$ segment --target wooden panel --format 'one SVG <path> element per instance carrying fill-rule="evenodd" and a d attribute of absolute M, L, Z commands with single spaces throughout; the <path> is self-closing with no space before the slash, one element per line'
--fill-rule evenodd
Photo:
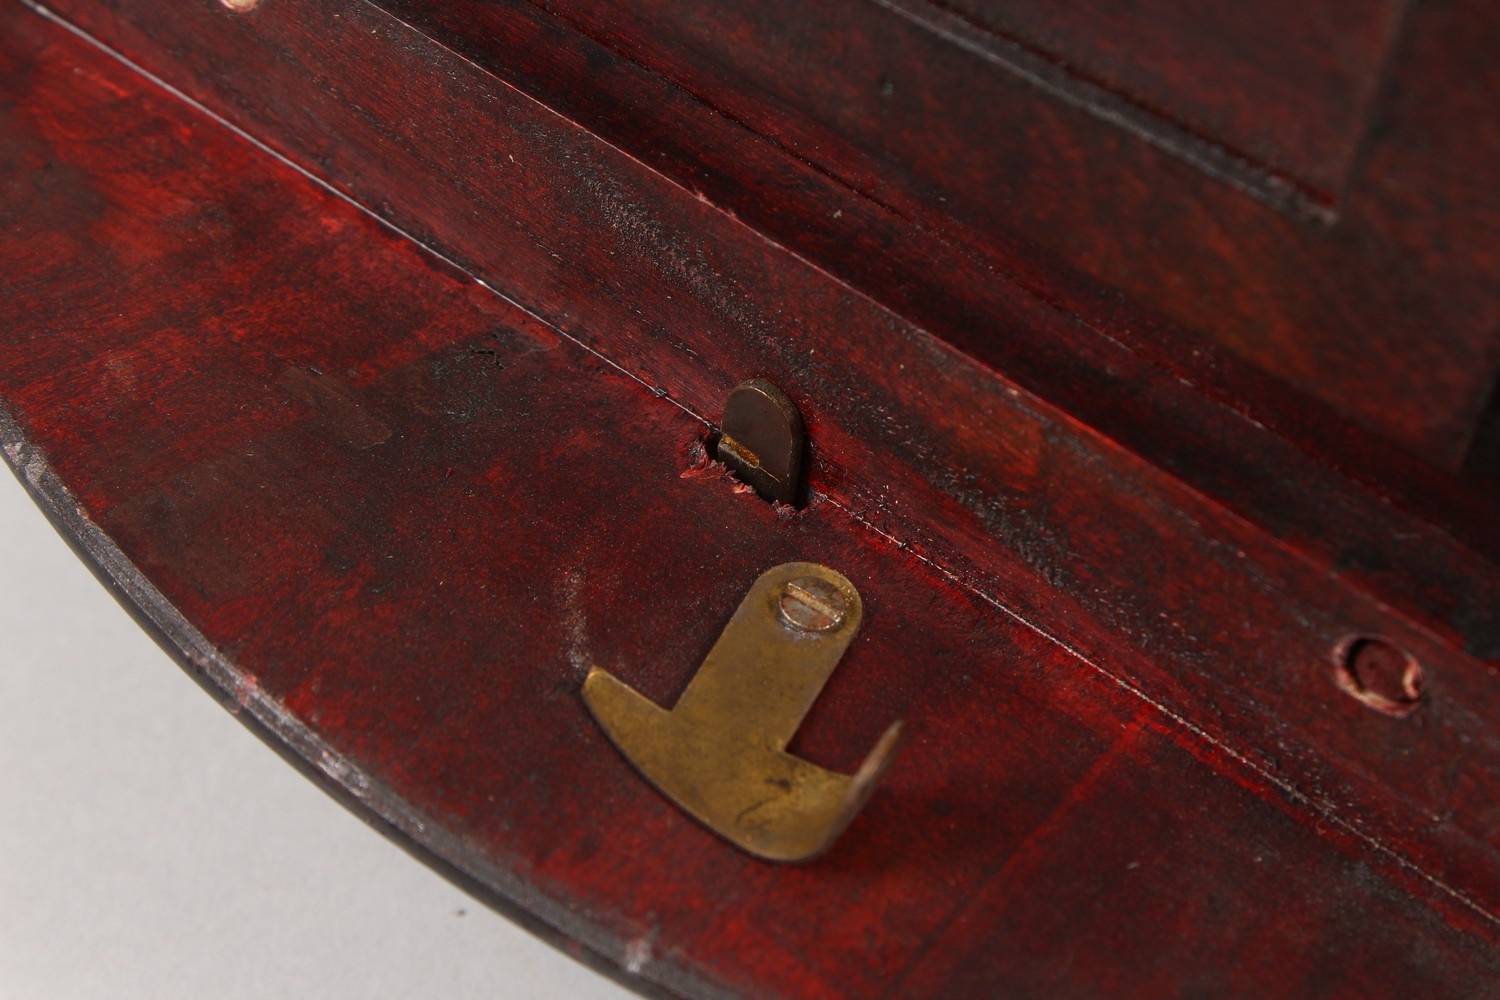
<path fill-rule="evenodd" d="M 1120 298 L 1068 277 L 1031 250 L 1007 261 L 1017 271 L 998 270 L 968 251 L 866 199 L 722 114 L 706 114 L 697 99 L 602 45 L 580 36 L 525 3 L 477 6 L 402 6 L 401 15 L 565 115 L 809 258 L 875 298 L 1258 523 L 1275 522 L 1279 534 L 1295 533 L 1286 520 L 1317 516 L 1318 507 L 1263 494 L 1304 478 L 1306 448 L 1322 459 L 1310 466 L 1326 477 L 1330 465 L 1378 490 L 1384 502 L 1416 510 L 1472 544 L 1500 553 L 1489 526 L 1500 524 L 1494 501 L 1459 485 L 1433 466 L 1391 448 L 1390 443 L 1203 340 Z M 480 197 L 487 167 L 476 162 L 474 180 L 451 192 L 457 201 Z M 1267 427 L 1299 446 L 1267 454 Z M 179 39 L 171 62 L 207 41 L 196 33 Z M 1302 536 L 1315 548 L 1332 540 L 1327 522 Z M 1303 484 L 1313 493 L 1342 492 L 1347 487 Z M 1282 470 L 1275 479 L 1251 473 L 1256 467 Z M 1375 545 L 1386 548 L 1394 533 L 1384 530 Z M 300 127 L 293 118 L 282 117 L 281 129 Z"/>
<path fill-rule="evenodd" d="M 1298 547 L 1264 533 L 935 340 L 527 97 L 501 86 L 397 21 L 361 4 L 268 7 L 249 20 L 211 11 L 153 24 L 152 35 L 114 23 L 131 44 L 306 162 L 328 168 L 407 229 L 448 248 L 518 301 L 696 413 L 713 415 L 732 384 L 754 372 L 785 386 L 802 408 L 813 438 L 814 487 L 845 513 L 880 530 L 988 600 L 1047 630 L 1103 672 L 1193 724 L 1333 817 L 1344 817 L 1440 879 L 1457 878 L 1472 899 L 1500 899 L 1500 872 L 1493 867 L 1487 790 L 1500 744 L 1495 673 L 1472 657 L 1495 649 L 1498 578 L 1492 566 L 1381 506 L 1342 492 L 1319 496 L 1334 532 L 1376 530 L 1363 556 L 1408 581 L 1387 591 L 1414 619 L 1348 585 L 1362 573 L 1303 557 Z M 1417 651 L 1444 694 L 1415 730 L 1372 718 L 1334 687 L 1329 657 L 1343 638 L 1362 631 L 1385 635 Z M 1424 571 L 1408 575 L 1397 556 L 1404 551 L 1423 561 Z"/>
<path fill-rule="evenodd" d="M 1374 839 L 1382 810 L 1345 821 L 1120 678 L 1015 617 L 1017 604 L 976 592 L 823 496 L 796 515 L 762 504 L 701 459 L 702 423 L 561 330 L 543 324 L 59 29 L 13 6 L 0 16 L 0 86 L 8 112 L 0 140 L 3 291 L 0 378 L 5 451 L 63 526 L 207 685 L 358 808 L 499 901 L 519 905 L 634 981 L 682 995 L 919 996 L 1040 984 L 1051 996 L 1098 996 L 1125 982 L 1253 996 L 1466 995 L 1500 976 L 1500 927 L 1490 910 L 1397 855 L 1438 834 L 1406 823 L 1411 842 Z M 907 718 L 913 742 L 836 854 L 810 867 L 767 866 L 723 845 L 649 790 L 588 718 L 576 692 L 589 663 L 603 665 L 659 700 L 680 690 L 750 580 L 768 564 L 796 556 L 841 567 L 866 595 L 867 624 L 799 737 L 798 751 L 832 767 L 851 767 L 891 717 Z M 1440 670 L 1433 702 L 1406 727 L 1353 704 L 1318 670 L 1291 670 L 1283 681 L 1378 768 L 1425 771 L 1465 803 L 1439 825 L 1493 821 L 1470 811 L 1492 795 L 1494 686 Z M 969 456 L 1000 448 L 1015 471 L 1031 467 L 1037 523 L 1085 517 L 1089 496 L 1046 492 L 1075 454 L 1095 476 L 1131 475 L 1136 498 L 1161 497 L 1151 471 L 940 349 L 930 355 L 956 393 L 992 386 L 970 417 L 998 406 L 1006 419 L 961 438 Z M 1294 569 L 1252 581 L 1281 557 L 1263 543 L 1210 560 L 1238 574 L 1263 641 L 1280 644 L 1275 608 L 1288 581 L 1318 598 L 1329 585 Z M 1152 556 L 1183 574 L 1177 539 L 1211 527 L 1225 546 L 1238 530 L 1182 496 L 1177 507 L 1150 502 Z M 1491 852 L 1455 852 L 1453 876 L 1480 887 L 1497 866 Z M 1110 561 L 1133 560 L 1129 527 L 1090 535 Z M 815 421 L 826 462 L 849 448 L 842 435 Z M 1221 694 L 1218 713 L 1246 709 Z"/>
<path fill-rule="evenodd" d="M 1500 266 L 1500 209 L 1489 195 L 1490 179 L 1500 172 L 1500 111 L 1482 96 L 1500 88 L 1491 54 L 1500 36 L 1500 15 L 1488 4 L 1420 5 L 1392 46 L 1384 95 L 1371 110 L 1370 137 L 1341 187 L 1337 208 L 1304 197 L 1283 178 L 1153 113 L 1143 116 L 1113 93 L 1015 47 L 996 47 L 994 35 L 929 4 L 851 0 L 809 6 L 792 0 L 747 4 L 732 0 L 537 0 L 567 22 L 681 87 L 708 108 L 767 136 L 792 154 L 917 223 L 988 256 L 1002 270 L 1025 273 L 1048 259 L 1156 314 L 1451 471 L 1460 467 L 1500 351 L 1500 296 L 1491 277 Z M 490 3 L 423 5 L 386 0 L 382 4 L 501 65 L 514 60 L 496 40 Z M 1234 394 L 1218 366 L 1156 341 L 1156 324 L 1069 301 L 1087 323 L 1148 353 L 1166 352 L 1200 388 Z M 1274 400 L 1254 395 L 1234 400 L 1263 423 L 1315 428 Z M 725 169 L 735 151 L 723 148 L 708 169 Z"/>
<path fill-rule="evenodd" d="M 241 18 L 211 7 L 163 21 L 155 10 L 105 10 L 80 0 L 74 13 L 164 75 L 405 230 L 624 363 L 700 413 L 715 413 L 729 387 L 751 372 L 776 378 L 853 450 L 825 452 L 815 480 L 900 538 L 944 538 L 924 544 L 990 563 L 997 537 L 1028 529 L 1008 516 L 1015 472 L 970 468 L 959 485 L 952 450 L 922 443 L 910 429 L 951 423 L 951 377 L 933 366 L 942 349 L 909 321 L 812 269 L 683 186 L 684 177 L 661 174 L 577 124 L 575 102 L 556 113 L 401 22 L 361 4 L 281 4 Z M 887 219 L 859 214 L 874 227 L 857 245 L 899 293 L 907 267 L 962 275 L 964 300 L 913 292 L 901 304 L 961 321 L 943 332 L 1007 330 L 1029 354 L 1026 368 L 1110 428 L 1116 440 L 1298 553 L 1487 659 L 1500 659 L 1500 628 L 1490 590 L 1500 529 L 1494 508 L 1461 496 L 1439 530 L 1398 513 L 1386 494 L 1371 495 L 1233 411 L 1207 403 L 1183 372 L 1167 378 L 1117 342 L 1090 335 L 1072 312 L 930 242 L 911 247 Z M 683 111 L 670 92 L 646 88 L 604 50 L 571 51 L 544 15 L 540 21 L 479 20 L 486 38 L 511 53 L 544 53 L 576 72 L 571 81 L 607 121 L 631 120 L 660 105 L 664 122 Z M 739 148 L 748 175 L 774 178 L 778 206 L 798 214 L 809 189 L 823 197 L 809 224 L 869 207 L 839 188 L 809 188 L 805 174 L 776 174 L 786 160 L 749 144 Z M 892 379 L 924 399 L 915 424 L 870 419 L 884 407 L 868 395 Z M 1443 494 L 1441 476 L 1372 444 L 1367 457 L 1414 488 Z M 1040 549 L 1018 539 L 1009 549 L 1045 575 L 1053 574 L 1053 542 Z M 695 148 L 691 132 L 676 146 L 631 145 L 654 166 Z M 967 526 L 925 517 L 919 496 L 964 510 Z M 982 355 L 968 371 L 986 385 L 995 360 Z M 624 106 L 596 98 L 639 82 Z M 860 390 L 818 389 L 831 379 L 857 381 Z M 1492 559 L 1454 543 L 1464 537 Z"/>
<path fill-rule="evenodd" d="M 1369 123 L 1368 114 L 1405 4 L 1399 0 L 1354 5 L 1337 0 L 1265 0 L 1252 4 L 1223 0 L 1059 0 L 936 0 L 934 5 L 955 11 L 1009 40 L 1034 49 L 1075 73 L 1276 173 L 1286 174 L 1312 198 L 1334 209 Z"/>

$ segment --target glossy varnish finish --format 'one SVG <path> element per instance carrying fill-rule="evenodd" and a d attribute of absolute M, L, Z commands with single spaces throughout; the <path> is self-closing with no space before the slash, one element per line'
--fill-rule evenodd
<path fill-rule="evenodd" d="M 1286 206 L 1312 215 L 1333 211 L 1351 171 L 1379 91 L 1380 76 L 1407 5 L 1403 0 L 1350 4 L 1334 0 L 1264 0 L 1252 5 L 1226 0 L 1127 0 L 1106 4 L 1082 0 L 933 0 L 931 7 L 946 10 L 1020 49 L 1062 64 L 1078 83 L 1089 81 L 1123 105 L 1129 100 L 1138 108 L 1143 129 L 1152 117 L 1160 134 L 1174 127 L 1239 159 L 1242 176 L 1259 169 L 1288 188 Z"/>
<path fill-rule="evenodd" d="M 1272 534 L 727 215 L 660 174 L 365 5 L 266 2 L 250 21 L 205 5 L 144 31 L 125 18 L 90 22 L 164 75 L 488 280 L 481 285 L 43 17 L 15 6 L 3 13 L 5 350 L 0 373 L 10 455 L 109 574 L 128 572 L 77 518 L 86 516 L 178 615 L 163 626 L 192 668 L 394 832 L 639 981 L 686 994 L 925 995 L 1042 994 L 1467 995 L 1500 976 L 1500 862 L 1492 843 L 1500 781 L 1500 689 L 1483 657 L 1497 576 L 1481 555 L 1354 489 L 1328 490 L 1329 521 L 1356 539 L 1365 509 L 1428 544 L 1397 552 L 1388 578 L 1345 580 L 1327 550 Z M 589 718 L 577 693 L 589 666 L 602 666 L 659 704 L 672 704 L 758 573 L 795 559 L 843 571 L 864 595 L 866 622 L 791 750 L 849 773 L 893 717 L 907 720 L 910 745 L 835 852 L 807 868 L 771 867 L 730 849 L 644 786 Z M 797 398 L 813 438 L 812 501 L 799 513 L 767 506 L 704 459 L 705 415 L 748 375 L 769 375 Z M 1380 634 L 1417 654 L 1428 671 L 1424 705 L 1402 720 L 1368 710 L 1337 687 L 1331 656 L 1351 634 Z M 447 127 L 467 116 L 494 144 Z"/>
<path fill-rule="evenodd" d="M 1490 96 L 1500 84 L 1491 54 L 1500 36 L 1500 16 L 1486 3 L 1081 3 L 1061 4 L 840 0 L 811 8 L 794 0 L 551 0 L 430 4 L 379 0 L 387 8 L 487 64 L 549 81 L 560 58 L 548 48 L 515 53 L 506 29 L 529 19 L 519 8 L 541 7 L 617 54 L 673 82 L 681 91 L 924 229 L 979 253 L 982 264 L 1015 275 L 1098 335 L 1119 340 L 1269 423 L 1304 430 L 1306 404 L 1264 393 L 1241 368 L 1245 362 L 1447 468 L 1460 462 L 1500 354 L 1497 210 L 1488 192 L 1500 165 L 1500 137 Z M 736 143 L 702 151 L 704 174 L 735 173 Z M 761 186 L 751 179 L 736 210 L 758 221 L 785 208 L 754 207 Z M 1005 355 L 1025 352 L 1012 331 L 983 330 Z M 848 248 L 829 254 L 836 271 L 852 267 Z"/>
<path fill-rule="evenodd" d="M 1500 552 L 1500 524 L 1493 502 L 1305 400 L 1286 399 L 1286 388 L 1236 367 L 1203 338 L 1175 340 L 1168 356 L 1124 345 L 1131 328 L 1167 332 L 1117 296 L 1092 292 L 1094 307 L 1120 315 L 1105 337 L 1083 322 L 1074 284 L 1044 267 L 1045 253 L 1018 257 L 1019 275 L 984 265 L 853 193 L 619 57 L 525 4 L 488 6 L 462 18 L 457 3 L 423 8 L 420 25 L 444 15 L 440 42 L 364 3 L 282 2 L 236 18 L 209 5 L 166 19 L 131 4 L 102 14 L 91 0 L 71 0 L 69 13 L 162 76 L 546 317 L 594 342 L 701 413 L 717 413 L 728 390 L 749 372 L 809 394 L 811 353 L 826 367 L 855 345 L 876 358 L 874 371 L 855 363 L 861 387 L 882 377 L 889 333 L 920 324 L 1044 397 L 1344 577 L 1458 635 L 1483 659 L 1500 653 L 1500 627 L 1473 581 L 1492 578 L 1494 564 L 1469 552 Z M 798 263 L 790 273 L 736 217 L 751 219 L 822 267 L 844 275 L 883 308 L 846 316 L 839 307 L 808 316 L 813 297 L 850 289 L 821 279 L 818 294 L 787 287 L 809 270 Z M 822 414 L 922 476 L 951 474 L 939 455 L 911 451 L 898 428 L 866 424 L 875 406 L 845 392 L 821 393 Z M 1294 415 L 1283 430 L 1293 438 L 1327 438 L 1331 457 L 1313 458 L 1197 387 L 1233 381 L 1235 399 L 1271 400 Z M 455 25 L 472 25 L 521 68 L 475 53 L 471 63 L 447 47 L 464 43 Z M 892 489 L 886 469 L 823 468 L 866 496 Z M 871 498 L 858 504 L 870 517 L 900 516 Z M 1349 482 L 1340 469 L 1386 483 L 1373 491 Z M 958 502 L 975 509 L 990 500 L 967 489 Z M 1436 528 L 1392 510 L 1393 505 L 1421 511 Z M 907 520 L 895 534 L 927 530 L 931 522 Z M 491 72 L 492 67 L 526 87 L 524 94 Z M 835 229 L 845 217 L 857 220 L 852 234 Z"/>

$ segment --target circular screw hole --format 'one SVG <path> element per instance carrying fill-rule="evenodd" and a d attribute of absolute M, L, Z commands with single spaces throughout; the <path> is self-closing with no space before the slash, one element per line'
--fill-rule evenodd
<path fill-rule="evenodd" d="M 1389 715 L 1402 716 L 1414 710 L 1421 701 L 1424 676 L 1421 666 L 1411 654 L 1380 637 L 1360 636 L 1345 640 L 1335 652 L 1337 668 L 1336 678 L 1341 688 L 1369 707 Z"/>

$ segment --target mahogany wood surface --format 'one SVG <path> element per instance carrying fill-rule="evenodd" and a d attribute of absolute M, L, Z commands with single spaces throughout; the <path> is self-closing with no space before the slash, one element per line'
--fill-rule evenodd
<path fill-rule="evenodd" d="M 271 1 L 247 17 L 207 4 L 162 15 L 76 0 L 66 13 L 408 233 L 403 236 L 39 13 L 13 3 L 0 16 L 0 141 L 6 453 L 82 547 L 198 674 L 361 810 L 495 899 L 509 902 L 642 984 L 686 995 L 1471 995 L 1490 990 L 1500 969 L 1500 858 L 1493 843 L 1500 779 L 1494 566 L 1461 542 L 1306 458 L 1287 460 L 1304 501 L 1278 533 L 1264 499 L 1251 518 L 1016 383 L 371 4 Z M 745 857 L 693 824 L 644 785 L 586 715 L 577 688 L 591 663 L 670 704 L 760 570 L 791 558 L 823 561 L 850 576 L 865 597 L 867 622 L 792 749 L 847 771 L 893 718 L 907 718 L 911 743 L 844 843 L 814 866 L 776 867 Z M 812 503 L 797 513 L 765 505 L 704 460 L 701 443 L 729 385 L 768 375 L 802 406 L 813 447 Z M 1423 705 L 1402 719 L 1369 711 L 1333 683 L 1333 651 L 1355 634 L 1382 635 L 1419 656 L 1429 677 Z M 1019 292 L 1008 298 L 1021 319 L 1041 308 Z M 1268 435 L 1251 438 L 1272 455 L 1297 454 Z"/>
<path fill-rule="evenodd" d="M 1268 497 L 1248 498 L 1245 477 L 1212 473 L 1225 454 L 1284 470 L 1299 460 L 1259 455 L 1246 426 L 1271 427 L 1330 463 L 1463 533 L 1496 522 L 1491 485 L 1480 508 L 1436 466 L 1403 453 L 1314 396 L 1344 392 L 1327 379 L 1305 392 L 1274 376 L 1276 350 L 1328 355 L 1315 363 L 1351 379 L 1358 409 L 1382 412 L 1376 424 L 1429 420 L 1438 412 L 1411 393 L 1416 368 L 1451 366 L 1467 352 L 1427 319 L 1399 320 L 1386 303 L 1374 327 L 1346 315 L 1345 299 L 1363 304 L 1400 274 L 1427 307 L 1449 295 L 1437 286 L 1455 277 L 1419 255 L 1384 260 L 1338 289 L 1308 290 L 1305 281 L 1334 279 L 1387 240 L 1369 238 L 1357 220 L 1295 223 L 1260 209 L 1280 196 L 1276 180 L 1251 176 L 1189 134 L 1170 138 L 1171 153 L 1152 152 L 1154 140 L 1177 126 L 1089 84 L 1011 49 L 1001 70 L 904 22 L 851 2 L 835 27 L 813 25 L 802 9 L 731 30 L 704 5 L 658 5 L 651 17 L 637 17 L 623 4 L 589 5 L 583 11 L 529 2 L 419 4 L 381 0 L 381 6 L 756 225 L 868 293 L 1209 492 L 1259 516 L 1286 505 Z M 900 120 L 871 110 L 858 121 L 887 158 L 933 147 L 920 128 L 967 128 L 938 163 L 973 182 L 965 198 L 1005 183 L 1047 187 L 1008 199 L 1005 218 L 965 229 L 950 206 L 964 200 L 938 191 L 903 197 L 887 189 L 907 176 L 834 129 L 806 128 L 806 105 L 771 100 L 763 87 L 717 66 L 718 57 L 757 63 L 737 50 L 756 31 L 789 44 L 833 44 L 839 51 L 783 53 L 754 71 L 846 97 L 859 81 L 828 85 L 827 75 L 903 65 L 921 86 L 950 86 L 965 101 L 926 100 Z M 1487 184 L 1495 157 L 1465 131 L 1492 135 L 1494 108 L 1465 97 L 1486 92 L 1487 62 L 1451 87 L 1454 123 L 1441 137 L 1441 169 L 1399 182 L 1436 197 L 1435 212 L 1459 201 L 1481 257 L 1497 232 Z M 1043 114 L 1050 101 L 1085 100 L 1068 174 L 1060 174 L 1037 130 L 995 121 L 994 95 L 974 95 L 973 79 L 1018 73 L 1025 84 L 1004 91 L 1019 114 Z M 1427 458 L 1457 467 L 1495 377 L 1497 323 L 1471 311 L 1458 319 L 1479 346 L 1466 399 L 1444 395 L 1467 415 Z M 1167 276 L 1141 295 L 1098 280 L 1107 263 L 1122 253 L 1138 269 L 1152 256 L 1175 255 Z M 1295 294 L 1248 287 L 1246 254 L 1260 235 L 1260 254 L 1299 286 Z M 1220 218 L 1224 198 L 1256 220 L 1318 246 L 1324 260 L 1312 261 L 1236 217 Z M 1353 321 L 1344 334 L 1323 334 L 1286 299 L 1320 295 L 1318 311 Z M 1154 301 L 1169 294 L 1184 299 L 1204 294 L 1205 326 L 1185 327 Z M 1200 213 L 1218 248 L 1172 246 L 1184 211 Z M 1052 245 L 1061 237 L 1099 242 L 1080 264 L 1061 261 Z M 1168 168 L 1143 167 L 1117 155 L 1122 143 L 1139 145 Z M 1040 236 L 1018 237 L 1012 214 L 1045 214 Z M 1481 261 L 1467 280 L 1474 295 L 1490 296 L 1493 270 Z M 1246 324 L 1240 355 L 1219 344 L 1225 327 Z M 1101 188 L 1105 175 L 1123 171 L 1130 198 Z M 1263 311 L 1278 310 L 1281 348 L 1272 344 Z M 1370 336 L 1404 340 L 1376 361 Z M 1484 36 L 1487 13 L 1451 17 Z M 1354 371 L 1364 364 L 1392 366 L 1373 381 Z M 890 39 L 907 33 L 917 41 L 892 53 Z M 1453 70 L 1442 51 L 1428 58 L 1443 74 Z M 690 39 L 664 37 L 674 26 L 697 33 Z M 895 84 L 885 75 L 875 83 L 884 98 Z M 726 20 L 745 19 L 754 6 L 741 6 Z M 1183 285 L 1219 281 L 1212 293 Z M 1386 378 L 1400 382 L 1399 392 L 1378 389 Z M 877 51 L 850 42 L 869 34 Z M 997 150 L 982 167 L 968 161 Z"/>
<path fill-rule="evenodd" d="M 1268 423 L 1298 424 L 1288 401 L 1244 394 L 1232 359 L 1241 358 L 1450 469 L 1460 463 L 1500 361 L 1500 212 L 1489 192 L 1500 169 L 1500 74 L 1491 55 L 1500 39 L 1500 15 L 1488 3 L 1096 3 L 1050 4 L 845 0 L 808 6 L 795 0 L 534 0 L 607 47 L 666 77 L 692 97 L 921 226 L 982 254 L 988 266 L 1026 275 L 1100 333 L 1158 355 Z M 392 0 L 385 5 L 490 64 L 521 62 L 497 28 L 511 18 L 482 0 L 434 5 Z M 1155 318 L 1185 326 L 1197 346 L 1228 349 L 1194 358 Z M 1146 313 L 1099 308 L 1089 298 L 1126 298 Z M 710 172 L 731 167 L 737 144 L 710 156 Z"/>
<path fill-rule="evenodd" d="M 1228 0 L 1126 0 L 1107 4 L 1089 0 L 932 0 L 978 27 L 1065 66 L 1076 79 L 1089 81 L 1161 120 L 1235 152 L 1242 160 L 1283 178 L 1313 213 L 1337 202 L 1359 151 L 1380 86 L 1382 70 L 1408 4 L 1401 0 L 1352 5 L 1335 0 L 1262 0 L 1251 5 Z"/>
<path fill-rule="evenodd" d="M 854 247 L 884 291 L 876 322 L 840 321 L 826 350 L 859 346 L 880 358 L 889 325 L 911 329 L 910 314 L 976 359 L 1005 373 L 1257 525 L 1398 606 L 1417 605 L 1444 629 L 1456 630 L 1479 657 L 1500 656 L 1500 622 L 1472 581 L 1492 579 L 1500 532 L 1494 499 L 1473 494 L 1381 440 L 1353 435 L 1330 412 L 1302 409 L 1290 428 L 1339 433 L 1336 463 L 1308 456 L 1237 411 L 1197 391 L 1192 370 L 1158 370 L 1152 359 L 1089 331 L 1072 312 L 1002 272 L 981 268 L 839 187 L 821 186 L 775 148 L 747 142 L 740 128 L 703 135 L 685 128 L 670 147 L 660 145 L 693 108 L 676 93 L 567 31 L 526 4 L 488 6 L 475 21 L 517 58 L 552 60 L 523 77 L 534 98 L 367 4 L 281 2 L 240 18 L 208 5 L 166 18 L 147 5 L 97 12 L 94 0 L 72 0 L 70 15 L 315 173 L 555 322 L 609 341 L 612 351 L 704 413 L 748 370 L 800 384 L 788 346 L 805 340 L 807 317 L 784 307 L 793 297 L 762 288 L 764 241 L 735 221 L 753 211 L 791 218 L 815 195 L 817 214 L 791 230 L 770 230 L 799 251 L 848 243 L 830 224 L 847 215 L 860 221 Z M 734 150 L 749 172 L 723 175 L 696 166 L 701 143 Z M 1353 485 L 1336 470 L 1351 463 L 1402 483 L 1395 493 Z M 853 465 L 844 471 L 864 493 L 889 491 L 887 478 Z M 1022 356 L 985 350 L 984 334 L 998 326 L 1011 332 Z M 609 126 L 652 113 L 665 108 L 646 128 L 621 135 Z M 1179 352 L 1219 368 L 1221 360 L 1200 340 Z M 593 233 L 631 248 L 629 253 L 600 254 Z M 729 263 L 725 248 L 748 244 L 751 261 Z M 1431 527 L 1390 507 L 1438 513 Z M 834 393 L 820 405 L 869 409 Z M 962 278 L 959 291 L 934 279 L 934 272 Z M 639 160 L 600 140 L 607 136 L 638 152 Z M 732 210 L 715 212 L 684 193 L 704 199 Z M 536 107 L 539 98 L 562 110 L 561 117 Z M 559 191 L 533 181 L 566 178 Z M 899 440 L 881 451 L 901 458 Z"/>

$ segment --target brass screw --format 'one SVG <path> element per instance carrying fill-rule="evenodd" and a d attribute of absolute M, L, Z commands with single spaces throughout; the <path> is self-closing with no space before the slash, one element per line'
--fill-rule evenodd
<path fill-rule="evenodd" d="M 259 4 L 260 0 L 221 0 L 221 4 L 230 10 L 239 13 L 247 12 L 255 8 Z"/>
<path fill-rule="evenodd" d="M 788 624 L 801 631 L 817 633 L 829 632 L 840 626 L 845 619 L 847 609 L 846 598 L 839 588 L 830 582 L 816 577 L 802 577 L 787 583 L 779 600 L 780 617 Z"/>

